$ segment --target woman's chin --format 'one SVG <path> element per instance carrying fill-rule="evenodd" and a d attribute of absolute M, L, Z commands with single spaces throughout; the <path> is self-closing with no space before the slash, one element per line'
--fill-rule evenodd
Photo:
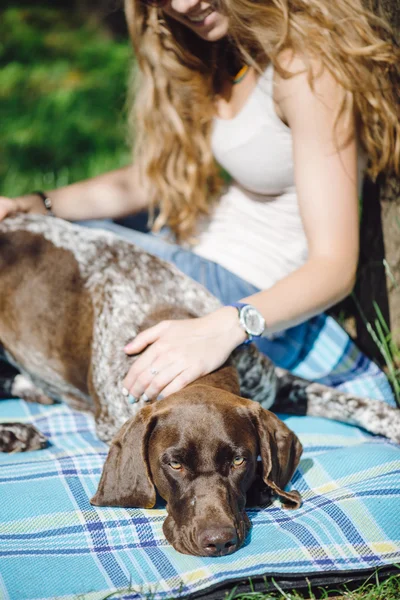
<path fill-rule="evenodd" d="M 219 40 L 223 38 L 227 35 L 228 31 L 228 27 L 223 25 L 219 26 L 217 26 L 213 28 L 208 32 L 204 32 L 204 34 L 199 34 L 200 36 L 201 37 L 207 41 L 214 42 Z"/>
<path fill-rule="evenodd" d="M 216 12 L 215 12 L 208 16 L 209 22 L 205 21 L 205 26 L 197 28 L 194 28 L 194 31 L 201 37 L 207 41 L 211 42 L 220 40 L 227 35 L 229 27 L 228 17 L 222 15 Z"/>

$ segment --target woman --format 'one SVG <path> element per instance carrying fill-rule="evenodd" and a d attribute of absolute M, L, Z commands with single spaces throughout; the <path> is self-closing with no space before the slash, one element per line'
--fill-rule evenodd
<path fill-rule="evenodd" d="M 72 220 L 115 218 L 158 208 L 152 227 L 157 232 L 166 225 L 175 238 L 173 245 L 153 235 L 140 234 L 111 224 L 107 226 L 154 253 L 176 263 L 178 267 L 207 286 L 226 305 L 206 317 L 185 321 L 165 321 L 139 334 L 124 350 L 130 354 L 142 353 L 128 373 L 124 384 L 133 397 L 153 398 L 173 393 L 197 378 L 221 366 L 234 348 L 251 337 L 275 362 L 303 376 L 336 385 L 355 393 L 393 400 L 389 386 L 383 374 L 357 350 L 342 329 L 322 312 L 348 294 L 354 285 L 358 256 L 358 203 L 360 176 L 367 163 L 372 177 L 384 170 L 400 171 L 400 137 L 395 83 L 399 62 L 388 25 L 361 6 L 360 0 L 219 0 L 154 0 L 154 4 L 135 0 L 126 0 L 125 9 L 139 68 L 132 116 L 135 129 L 135 158 L 133 166 L 46 193 L 56 216 Z M 39 194 L 0 200 L 0 218 L 15 211 L 46 212 Z M 233 181 L 223 189 L 216 161 L 229 173 Z"/>

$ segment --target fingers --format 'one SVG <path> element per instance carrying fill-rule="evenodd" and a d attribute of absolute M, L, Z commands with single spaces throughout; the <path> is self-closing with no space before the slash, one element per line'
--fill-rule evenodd
<path fill-rule="evenodd" d="M 46 209 L 41 200 L 37 195 L 33 194 L 34 195 L 28 195 L 18 198 L 11 198 L 0 196 L 0 221 L 10 215 L 17 213 L 31 213 L 46 214 Z"/>
<path fill-rule="evenodd" d="M 30 208 L 29 204 L 26 200 L 22 199 L 13 199 L 6 197 L 0 196 L 0 221 L 7 217 L 16 213 L 23 212 L 29 212 Z"/>
<path fill-rule="evenodd" d="M 125 353 L 129 355 L 136 354 L 143 351 L 148 345 L 154 343 L 160 336 L 160 335 L 166 331 L 169 325 L 170 321 L 162 321 L 156 325 L 145 330 L 137 335 L 134 340 L 130 342 L 126 345 L 124 349 Z"/>
<path fill-rule="evenodd" d="M 18 211 L 18 207 L 17 202 L 9 198 L 0 196 L 0 220 L 2 220 L 7 216 L 13 213 Z"/>
<path fill-rule="evenodd" d="M 139 334 L 134 340 L 125 346 L 124 351 L 130 355 L 142 352 L 130 368 L 122 384 L 132 397 L 137 400 L 144 394 L 150 399 L 157 398 L 161 392 L 183 369 L 183 365 L 175 353 L 171 355 L 171 349 L 169 343 L 158 340 L 169 328 L 170 321 L 162 321 L 156 325 L 147 329 Z"/>
<path fill-rule="evenodd" d="M 157 358 L 159 354 L 157 347 L 154 343 L 139 357 L 136 360 L 131 366 L 123 382 L 124 387 L 134 396 L 142 387 L 142 394 L 148 382 L 146 376 L 150 377 L 150 368 Z M 134 384 L 140 379 L 141 385 L 134 387 Z"/>
<path fill-rule="evenodd" d="M 191 368 L 186 355 L 175 348 L 168 342 L 157 339 L 153 344 L 149 341 L 158 336 L 157 329 L 156 325 L 150 335 L 143 335 L 138 348 L 146 348 L 130 368 L 122 384 L 132 397 L 138 401 L 143 394 L 150 400 L 165 396 L 181 389 L 201 375 L 202 360 L 193 361 L 197 365 L 197 369 Z M 147 342 L 152 345 L 146 347 Z M 142 333 L 147 334 L 149 329 Z"/>
<path fill-rule="evenodd" d="M 148 369 L 149 377 L 141 377 L 135 384 L 134 389 L 138 390 L 135 397 L 139 397 L 143 394 L 150 400 L 155 399 L 160 399 L 169 395 L 164 392 L 174 380 L 180 378 L 184 381 L 182 370 L 184 368 L 183 364 L 172 363 L 154 375 L 154 370 Z M 142 394 L 140 392 L 141 388 L 143 390 Z M 183 382 L 180 388 L 183 387 Z"/>
<path fill-rule="evenodd" d="M 186 369 L 173 379 L 170 384 L 163 388 L 162 393 L 162 397 L 166 397 L 170 395 L 179 391 L 197 379 L 198 379 L 201 374 L 194 369 Z"/>
<path fill-rule="evenodd" d="M 183 361 L 179 362 L 173 362 L 166 366 L 160 367 L 160 371 L 156 370 L 157 363 L 153 366 L 142 371 L 131 388 L 127 388 L 135 400 L 139 400 L 143 396 L 149 400 L 160 399 L 180 390 L 200 376 L 195 369 L 186 368 Z"/>
<path fill-rule="evenodd" d="M 149 400 L 177 392 L 196 379 L 214 370 L 224 363 L 234 346 L 230 339 L 227 344 L 224 336 L 216 332 L 216 318 L 213 316 L 194 319 L 174 321 L 164 321 L 142 332 L 124 348 L 127 354 L 141 354 L 130 368 L 123 382 L 126 394 L 132 396 L 131 401 L 137 400 L 145 394 Z M 224 332 L 224 323 L 218 327 Z"/>
<path fill-rule="evenodd" d="M 185 368 L 185 359 L 176 352 L 170 349 L 168 344 L 161 342 L 156 342 L 149 346 L 130 368 L 124 380 L 123 384 L 133 398 L 138 399 L 145 393 L 149 399 L 157 398 L 162 392 L 176 377 L 180 375 Z"/>

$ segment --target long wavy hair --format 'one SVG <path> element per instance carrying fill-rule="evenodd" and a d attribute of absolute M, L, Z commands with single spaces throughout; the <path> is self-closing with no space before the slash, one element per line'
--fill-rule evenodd
<path fill-rule="evenodd" d="M 200 216 L 208 213 L 213 202 L 221 191 L 221 175 L 212 155 L 210 141 L 216 96 L 233 60 L 250 64 L 260 73 L 270 62 L 283 78 L 293 75 L 283 69 L 279 59 L 283 51 L 290 50 L 303 57 L 311 87 L 317 75 L 312 62 L 316 57 L 320 66 L 327 69 L 344 90 L 336 116 L 336 123 L 354 113 L 360 143 L 369 158 L 369 174 L 374 179 L 381 171 L 393 171 L 400 175 L 400 133 L 398 88 L 400 81 L 400 53 L 389 24 L 359 0 L 219 0 L 219 10 L 229 16 L 229 36 L 217 42 L 207 42 L 157 8 L 148 6 L 139 0 L 125 0 L 125 11 L 138 66 L 134 74 L 131 117 L 134 143 L 134 159 L 140 175 L 140 183 L 149 199 L 150 206 L 159 208 L 152 228 L 158 230 L 167 223 L 179 242 L 192 239 Z"/>

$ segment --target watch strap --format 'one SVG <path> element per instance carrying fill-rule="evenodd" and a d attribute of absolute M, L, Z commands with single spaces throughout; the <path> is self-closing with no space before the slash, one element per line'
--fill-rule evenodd
<path fill-rule="evenodd" d="M 227 306 L 231 306 L 237 308 L 238 312 L 238 316 L 240 316 L 240 312 L 241 308 L 242 308 L 248 305 L 249 304 L 238 302 L 233 302 L 235 303 L 231 303 Z M 247 336 L 247 339 L 243 341 L 240 345 L 247 345 L 251 343 L 253 341 L 254 337 L 244 329 L 245 332 Z"/>
<path fill-rule="evenodd" d="M 248 305 L 247 303 L 235 302 L 228 305 L 229 306 L 235 307 L 239 310 L 244 307 Z"/>
<path fill-rule="evenodd" d="M 32 192 L 31 193 L 40 197 L 46 209 L 48 215 L 53 216 L 54 216 L 54 214 L 52 208 L 53 208 L 52 201 L 46 193 L 41 190 L 36 190 Z"/>

